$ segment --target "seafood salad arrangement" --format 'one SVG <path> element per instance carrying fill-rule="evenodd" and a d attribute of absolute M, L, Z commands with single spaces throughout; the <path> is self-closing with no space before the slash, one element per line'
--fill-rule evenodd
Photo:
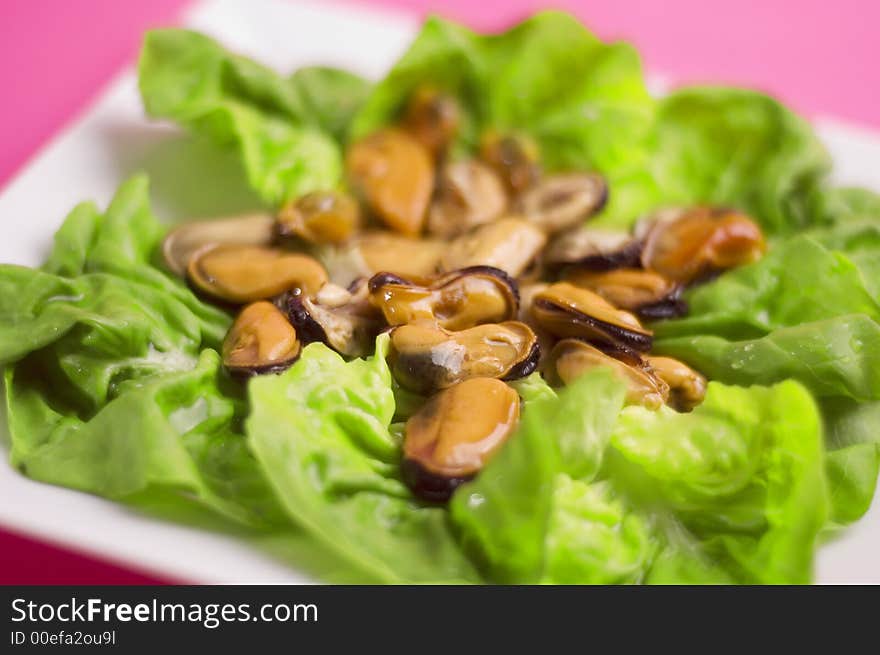
<path fill-rule="evenodd" d="M 432 17 L 386 78 L 373 84 L 342 70 L 312 66 L 283 77 L 195 32 L 162 29 L 147 34 L 140 62 L 140 90 L 149 116 L 170 119 L 240 154 L 243 173 L 266 207 L 248 214 L 163 224 L 151 212 L 145 176 L 126 181 L 105 213 L 87 202 L 69 214 L 42 269 L 0 265 L 0 364 L 4 364 L 12 463 L 29 477 L 116 499 L 133 509 L 185 522 L 210 520 L 324 580 L 352 582 L 505 583 L 809 583 L 816 547 L 868 511 L 880 466 L 880 197 L 869 190 L 831 186 L 828 156 L 806 123 L 767 95 L 726 87 L 685 87 L 657 100 L 646 91 L 637 54 L 625 43 L 604 44 L 566 14 L 549 11 L 496 35 L 482 35 Z M 212 188 L 196 170 L 190 183 Z"/>

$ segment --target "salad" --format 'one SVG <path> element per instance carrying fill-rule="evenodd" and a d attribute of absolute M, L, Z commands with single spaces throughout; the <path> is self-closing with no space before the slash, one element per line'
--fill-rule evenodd
<path fill-rule="evenodd" d="M 30 478 L 115 499 L 132 510 L 234 534 L 324 581 L 370 583 L 747 583 L 808 583 L 817 546 L 863 515 L 872 502 L 880 465 L 880 196 L 866 189 L 834 187 L 828 180 L 829 157 L 805 121 L 765 94 L 731 87 L 684 87 L 656 99 L 646 89 L 638 54 L 626 43 L 603 43 L 567 14 L 546 11 L 500 34 L 484 35 L 433 17 L 385 78 L 374 83 L 342 70 L 313 66 L 282 76 L 196 32 L 173 29 L 148 32 L 139 63 L 140 92 L 149 117 L 172 120 L 237 152 L 248 182 L 266 206 L 251 214 L 165 225 L 152 213 L 146 176 L 125 181 L 106 211 L 85 202 L 68 214 L 41 269 L 0 264 L 0 353 L 14 466 Z"/>

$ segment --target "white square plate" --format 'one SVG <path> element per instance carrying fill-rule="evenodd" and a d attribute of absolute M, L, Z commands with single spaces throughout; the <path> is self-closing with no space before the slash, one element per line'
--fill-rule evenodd
<path fill-rule="evenodd" d="M 0 241 L 0 262 L 37 266 L 45 259 L 53 234 L 69 210 L 80 200 L 93 199 L 104 207 L 121 181 L 140 169 L 150 173 L 154 206 L 159 215 L 171 219 L 228 213 L 254 206 L 256 201 L 241 185 L 237 164 L 231 156 L 203 152 L 175 127 L 148 122 L 143 116 L 133 69 L 119 75 L 89 110 L 46 146 L 0 194 L 3 237 Z M 33 482 L 0 462 L 0 525 L 110 560 L 175 579 L 201 583 L 307 583 L 309 577 L 229 536 L 167 523 L 136 514 L 115 503 L 81 493 Z M 189 10 L 184 24 L 212 35 L 228 46 L 283 71 L 318 63 L 340 66 L 378 79 L 407 45 L 419 26 L 414 17 L 325 2 L 205 0 Z M 819 583 L 880 583 L 880 502 L 875 502 L 869 514 L 838 539 L 820 549 L 817 567 Z M 835 159 L 835 176 L 838 182 L 880 188 L 880 134 L 822 119 L 816 126 Z M 181 186 L 179 173 L 193 166 L 205 166 L 206 153 L 212 160 L 204 178 L 214 181 L 219 193 L 208 197 Z M 5 432 L 5 417 L 0 414 L 0 432 Z M 3 433 L 0 439 L 6 445 L 9 436 Z"/>

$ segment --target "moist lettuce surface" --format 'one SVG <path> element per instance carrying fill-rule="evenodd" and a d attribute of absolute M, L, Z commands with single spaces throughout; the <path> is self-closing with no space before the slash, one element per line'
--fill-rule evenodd
<path fill-rule="evenodd" d="M 624 391 L 608 372 L 596 371 L 562 390 L 551 389 L 537 374 L 513 384 L 526 405 L 516 434 L 473 482 L 460 487 L 447 507 L 428 506 L 413 497 L 398 476 L 402 424 L 418 402 L 396 386 L 386 363 L 387 337 L 378 338 L 375 357 L 347 361 L 320 343 L 307 346 L 299 362 L 283 374 L 236 382 L 224 372 L 217 353 L 232 316 L 200 299 L 159 265 L 156 252 L 166 229 L 150 211 L 148 181 L 140 175 L 124 183 L 105 212 L 87 202 L 75 208 L 62 225 L 46 263 L 39 270 L 0 264 L 0 344 L 13 466 L 34 479 L 110 498 L 140 512 L 236 535 L 325 581 L 401 583 L 803 583 L 811 581 L 814 551 L 823 537 L 864 515 L 875 492 L 880 454 L 880 196 L 868 190 L 834 188 L 825 181 L 829 158 L 806 122 L 766 95 L 735 88 L 689 86 L 655 100 L 647 91 L 637 53 L 628 44 L 602 42 L 568 15 L 547 11 L 497 35 L 482 35 L 433 17 L 384 79 L 372 84 L 341 70 L 313 67 L 282 76 L 192 31 L 160 30 L 147 34 L 139 67 L 141 92 L 148 115 L 173 120 L 238 151 L 249 183 L 270 208 L 309 190 L 341 186 L 345 143 L 394 120 L 416 84 L 433 82 L 458 95 L 466 119 L 454 152 L 470 153 L 483 129 L 519 130 L 538 140 L 548 170 L 597 169 L 609 179 L 612 200 L 595 223 L 626 228 L 647 211 L 670 204 L 705 202 L 741 207 L 759 221 L 772 243 L 766 257 L 688 292 L 689 315 L 654 325 L 657 351 L 680 358 L 711 378 L 705 402 L 690 414 L 623 406 Z"/>

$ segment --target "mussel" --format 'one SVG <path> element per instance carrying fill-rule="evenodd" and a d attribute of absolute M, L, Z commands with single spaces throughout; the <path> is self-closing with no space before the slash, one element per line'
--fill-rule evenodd
<path fill-rule="evenodd" d="M 369 206 L 390 229 L 414 237 L 420 233 L 425 220 L 434 185 L 434 164 L 427 148 L 405 131 L 395 128 L 386 128 L 355 143 L 349 148 L 346 159 L 346 166 L 349 179 L 356 191 L 363 196 Z"/>
<path fill-rule="evenodd" d="M 369 280 L 371 302 L 381 311 L 389 325 L 394 326 L 423 321 L 434 323 L 447 330 L 462 330 L 484 323 L 497 323 L 515 318 L 518 310 L 518 290 L 516 282 L 501 270 L 484 266 L 477 266 L 451 272 L 429 280 L 410 280 L 388 273 L 379 273 Z"/>
<path fill-rule="evenodd" d="M 171 230 L 163 240 L 162 252 L 165 263 L 172 272 L 184 277 L 193 255 L 207 246 L 225 244 L 260 246 L 269 246 L 273 242 L 275 218 L 269 214 L 255 213 L 234 217 L 189 222 L 182 224 Z"/>
<path fill-rule="evenodd" d="M 582 222 L 603 208 L 608 198 L 608 185 L 601 175 L 593 173 L 565 173 L 545 177 L 521 195 L 518 205 L 521 214 L 549 233 L 555 233 L 569 228 Z"/>
<path fill-rule="evenodd" d="M 341 243 L 347 241 L 357 230 L 361 221 L 359 204 L 349 194 L 333 191 L 309 193 L 287 204 L 280 210 L 277 220 L 277 232 L 280 237 L 300 239 L 310 244 L 333 243 Z"/>
<path fill-rule="evenodd" d="M 639 267 L 642 246 L 641 242 L 626 232 L 581 226 L 558 234 L 550 243 L 544 253 L 544 262 L 548 268 L 556 270 L 569 267 L 585 270 L 599 271 L 610 270 L 622 267 Z"/>
<path fill-rule="evenodd" d="M 524 323 L 530 327 L 536 336 L 539 350 L 539 368 L 543 368 L 543 363 L 556 341 L 555 337 L 542 327 L 535 319 L 531 310 L 534 297 L 548 288 L 551 284 L 543 282 L 527 282 L 519 284 L 520 305 L 517 320 Z"/>
<path fill-rule="evenodd" d="M 187 277 L 191 284 L 203 293 L 225 302 L 239 304 L 270 298 L 295 288 L 308 295 L 316 293 L 327 280 L 326 271 L 316 260 L 306 255 L 288 252 L 278 249 L 253 246 L 227 245 L 208 245 L 192 256 L 187 269 Z"/>
<path fill-rule="evenodd" d="M 490 130 L 483 135 L 480 146 L 480 157 L 496 171 L 511 194 L 517 195 L 535 183 L 540 177 L 539 153 L 537 144 L 527 136 L 520 134 L 504 134 Z"/>
<path fill-rule="evenodd" d="M 687 304 L 681 297 L 682 286 L 667 279 L 656 272 L 639 269 L 620 268 L 608 271 L 597 272 L 579 268 L 570 268 L 562 278 L 576 286 L 594 291 L 614 305 L 622 309 L 635 312 L 639 317 L 649 320 L 682 316 L 687 312 Z"/>
<path fill-rule="evenodd" d="M 512 277 L 518 277 L 535 261 L 546 242 L 546 236 L 543 231 L 524 219 L 513 217 L 506 217 L 479 227 L 464 235 L 460 236 L 447 246 L 440 262 L 441 270 L 450 271 L 472 266 L 489 266 L 503 270 Z"/>
<path fill-rule="evenodd" d="M 476 475 L 514 432 L 519 420 L 520 400 L 516 392 L 503 382 L 493 378 L 471 378 L 444 390 L 434 396 L 406 422 L 401 472 L 404 481 L 417 496 L 432 502 L 443 502 L 449 499 L 456 488 Z"/>
<path fill-rule="evenodd" d="M 247 306 L 241 311 L 227 335 L 222 348 L 222 359 L 225 367 L 234 375 L 246 376 L 283 371 L 292 365 L 299 356 L 301 349 L 301 344 L 296 331 L 281 311 L 268 301 L 258 301 Z"/>
<path fill-rule="evenodd" d="M 289 292 L 281 296 L 277 302 L 285 312 L 304 343 L 319 342 L 324 343 L 340 354 L 351 357 L 365 357 L 372 352 L 375 339 L 383 326 L 380 316 L 367 298 L 366 280 L 354 293 L 331 283 L 324 286 L 315 297 Z"/>
<path fill-rule="evenodd" d="M 440 173 L 435 198 L 431 205 L 428 218 L 428 232 L 439 237 L 453 237 L 463 233 L 475 226 L 490 222 L 500 216 L 507 206 L 507 196 L 501 181 L 495 172 L 487 165 L 476 160 L 462 160 L 445 163 Z"/>
<path fill-rule="evenodd" d="M 683 363 L 673 358 L 657 356 L 646 356 L 646 361 L 653 370 L 656 376 L 667 384 L 670 390 L 669 399 L 669 404 L 678 411 L 689 412 L 703 402 L 707 388 L 707 382 L 706 378 Z"/>
<path fill-rule="evenodd" d="M 456 136 L 461 120 L 461 111 L 457 98 L 432 85 L 425 84 L 417 88 L 410 97 L 406 107 L 403 119 L 403 125 L 414 137 L 434 154 L 442 154 Z"/>
<path fill-rule="evenodd" d="M 649 350 L 653 342 L 652 332 L 643 326 L 635 316 L 628 312 L 616 308 L 596 293 L 576 287 L 566 282 L 559 282 L 534 295 L 531 309 L 532 315 L 540 326 L 557 337 L 577 337 L 598 343 L 631 348 L 638 351 Z"/>
<path fill-rule="evenodd" d="M 354 237 L 350 242 L 339 246 L 324 246 L 316 250 L 316 256 L 325 267 L 332 282 L 345 287 L 360 277 L 369 277 L 379 272 L 392 272 L 403 277 L 427 277 L 436 273 L 442 256 L 449 248 L 449 244 L 433 239 L 408 237 L 388 231 L 370 231 Z"/>
<path fill-rule="evenodd" d="M 767 248 L 761 228 L 748 216 L 730 209 L 706 207 L 697 207 L 668 220 L 661 220 L 646 228 L 641 260 L 643 267 L 657 272 L 671 280 L 687 284 L 716 272 L 755 261 L 761 257 Z"/>
<path fill-rule="evenodd" d="M 396 327 L 391 332 L 391 350 L 389 358 L 395 378 L 403 386 L 418 393 L 427 394 L 475 377 L 490 377 L 505 380 L 518 379 L 536 371 L 540 355 L 537 337 L 527 324 L 515 321 L 496 324 L 484 324 L 454 333 L 429 324 L 413 324 Z"/>
<path fill-rule="evenodd" d="M 669 386 L 664 380 L 654 374 L 653 370 L 637 352 L 624 348 L 608 348 L 603 350 L 582 340 L 568 338 L 558 342 L 548 357 L 547 374 L 551 382 L 558 382 L 569 384 L 590 370 L 601 367 L 611 370 L 613 374 L 627 385 L 626 402 L 630 404 L 640 404 L 655 410 L 665 403 L 669 395 Z"/>

